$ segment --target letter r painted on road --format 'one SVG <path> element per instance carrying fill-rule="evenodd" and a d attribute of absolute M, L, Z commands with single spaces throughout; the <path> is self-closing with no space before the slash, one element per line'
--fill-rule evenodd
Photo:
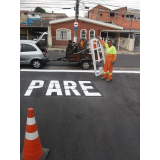
<path fill-rule="evenodd" d="M 89 92 L 88 89 L 95 89 L 91 86 L 85 86 L 84 83 L 92 83 L 89 81 L 79 81 L 79 83 L 86 97 L 87 96 L 102 96 L 100 93 L 96 92 Z"/>
<path fill-rule="evenodd" d="M 44 84 L 44 81 L 42 80 L 32 80 L 31 83 L 26 92 L 24 95 L 25 96 L 30 96 L 33 90 L 34 89 L 38 88 L 42 88 Z M 39 85 L 36 85 L 36 83 L 39 83 Z"/>
<path fill-rule="evenodd" d="M 73 81 L 63 81 L 64 85 L 65 92 L 66 96 L 71 96 L 70 90 L 72 90 L 75 95 L 77 96 L 81 96 L 81 94 L 77 91 L 76 87 L 77 87 L 76 83 Z M 71 86 L 69 86 L 69 83 L 73 85 Z"/>

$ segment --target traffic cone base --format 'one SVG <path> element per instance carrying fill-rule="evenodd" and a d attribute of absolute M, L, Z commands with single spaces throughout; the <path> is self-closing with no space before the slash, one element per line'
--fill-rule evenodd
<path fill-rule="evenodd" d="M 20 156 L 20 159 L 23 160 L 45 160 L 49 152 L 49 149 L 43 148 L 42 148 L 38 132 L 35 118 L 33 108 L 29 108 L 28 110 L 26 126 L 26 130 L 24 142 L 23 150 Z"/>
<path fill-rule="evenodd" d="M 48 156 L 49 150 L 48 148 L 42 148 L 43 152 L 43 156 L 38 160 L 46 160 L 47 156 Z M 22 158 L 23 151 L 20 155 L 20 160 L 24 160 Z"/>

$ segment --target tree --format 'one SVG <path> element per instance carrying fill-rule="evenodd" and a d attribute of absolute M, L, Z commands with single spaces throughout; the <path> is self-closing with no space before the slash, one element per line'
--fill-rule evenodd
<path fill-rule="evenodd" d="M 44 9 L 40 7 L 36 7 L 34 12 L 39 12 L 46 13 L 45 9 Z"/>

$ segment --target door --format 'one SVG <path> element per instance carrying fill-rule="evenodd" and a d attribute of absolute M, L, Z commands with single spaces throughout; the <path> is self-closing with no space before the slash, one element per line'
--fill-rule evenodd
<path fill-rule="evenodd" d="M 138 35 L 133 35 L 135 36 L 134 41 L 134 51 L 140 51 L 140 35 L 136 34 Z"/>
<path fill-rule="evenodd" d="M 20 56 L 21 54 L 20 59 L 20 63 L 23 64 L 30 64 L 30 62 L 33 56 L 36 54 L 37 50 L 35 47 L 30 44 L 21 44 L 21 51 Z"/>

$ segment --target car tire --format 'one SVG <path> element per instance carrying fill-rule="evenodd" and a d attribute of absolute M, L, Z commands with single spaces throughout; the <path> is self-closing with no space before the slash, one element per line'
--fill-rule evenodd
<path fill-rule="evenodd" d="M 91 66 L 91 62 L 89 61 L 82 61 L 81 65 L 82 69 L 88 70 L 88 68 L 89 70 Z"/>
<path fill-rule="evenodd" d="M 39 60 L 33 60 L 31 64 L 33 68 L 38 69 L 42 67 L 42 62 Z"/>

